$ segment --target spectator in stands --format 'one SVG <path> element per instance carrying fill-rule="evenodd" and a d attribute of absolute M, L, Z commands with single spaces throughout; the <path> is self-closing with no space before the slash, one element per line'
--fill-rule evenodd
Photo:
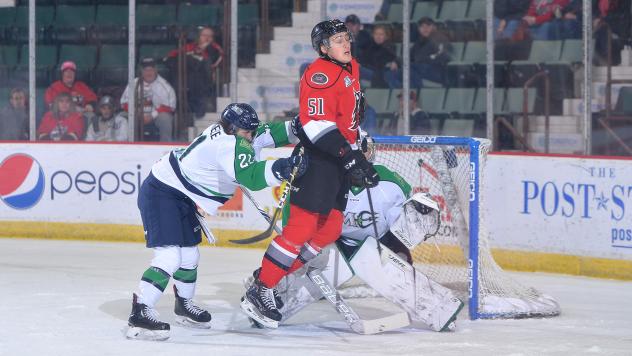
<path fill-rule="evenodd" d="M 423 17 L 418 22 L 418 39 L 413 45 L 410 50 L 410 59 L 411 63 L 410 74 L 411 85 L 415 88 L 419 88 L 424 86 L 423 80 L 428 80 L 439 83 L 443 83 L 447 63 L 451 60 L 452 47 L 447 36 L 438 30 L 434 21 L 427 17 Z M 386 73 L 386 79 L 390 88 L 402 88 L 402 70 L 391 70 Z"/>
<path fill-rule="evenodd" d="M 612 65 L 619 65 L 621 62 L 621 51 L 625 44 L 630 44 L 631 30 L 631 2 L 623 0 L 595 0 L 593 3 L 593 24 L 595 44 L 594 61 L 595 65 L 607 65 L 608 51 L 607 38 L 608 40 L 608 26 L 612 31 L 613 38 L 612 45 Z"/>
<path fill-rule="evenodd" d="M 39 140 L 65 141 L 82 140 L 84 131 L 84 121 L 81 114 L 75 108 L 75 103 L 71 95 L 66 92 L 61 92 L 55 98 L 51 110 L 45 114 L 37 131 Z"/>
<path fill-rule="evenodd" d="M 370 43 L 371 41 L 371 36 L 367 31 L 363 29 L 363 25 L 357 15 L 353 14 L 349 14 L 345 19 L 345 24 L 353 36 L 353 41 L 351 44 L 351 53 L 354 58 L 359 58 L 361 54 Z"/>
<path fill-rule="evenodd" d="M 194 113 L 197 118 L 204 116 L 209 100 L 213 106 L 215 97 L 214 88 L 216 69 L 223 60 L 224 52 L 220 45 L 215 41 L 213 28 L 207 27 L 203 27 L 199 32 L 197 41 L 186 44 L 182 50 L 184 51 L 186 60 L 188 92 L 188 100 L 189 110 Z M 173 78 L 177 79 L 177 75 L 173 76 L 177 71 L 177 58 L 179 51 L 177 48 L 168 53 L 167 65 L 168 64 Z"/>
<path fill-rule="evenodd" d="M 26 92 L 20 88 L 15 88 L 11 90 L 9 97 L 9 104 L 0 111 L 0 140 L 24 140 L 28 139 L 28 116 L 26 96 Z"/>
<path fill-rule="evenodd" d="M 523 19 L 529 26 L 531 37 L 536 40 L 554 40 L 563 39 L 566 32 L 564 28 L 566 23 L 562 21 L 563 15 L 563 9 L 570 4 L 570 0 L 532 0 L 529 9 Z"/>
<path fill-rule="evenodd" d="M 387 85 L 384 79 L 384 72 L 387 70 L 397 70 L 397 59 L 393 47 L 390 43 L 390 30 L 387 26 L 381 25 L 377 25 L 373 28 L 372 39 L 368 45 L 358 58 L 359 63 L 365 68 L 363 71 L 365 76 L 360 75 L 362 79 L 371 80 L 371 87 L 386 87 Z"/>
<path fill-rule="evenodd" d="M 93 116 L 94 106 L 97 100 L 96 94 L 83 82 L 76 80 L 76 66 L 74 62 L 70 61 L 64 61 L 60 67 L 61 75 L 61 79 L 53 83 L 46 91 L 44 97 L 47 109 L 49 109 L 57 96 L 61 93 L 69 93 L 75 105 L 77 111 L 83 113 L 86 118 Z"/>
<path fill-rule="evenodd" d="M 411 90 L 409 96 L 409 107 L 410 113 L 409 117 L 410 127 L 410 134 L 427 135 L 431 134 L 430 118 L 427 113 L 418 106 L 417 95 L 415 90 Z M 388 133 L 397 134 L 398 129 L 403 132 L 405 128 L 403 126 L 403 112 L 405 96 L 400 93 L 398 94 L 399 102 L 399 110 L 394 115 L 394 120 L 387 123 L 385 119 L 382 123 L 386 126 L 382 130 L 383 134 Z"/>
<path fill-rule="evenodd" d="M 494 0 L 494 20 L 495 38 L 496 40 L 513 39 L 522 40 L 522 38 L 513 38 L 517 31 L 521 29 L 522 20 L 530 6 L 531 0 Z"/>
<path fill-rule="evenodd" d="M 116 106 L 113 98 L 108 95 L 104 95 L 99 101 L 96 115 L 92 119 L 87 130 L 86 141 L 128 141 L 128 126 L 127 119 L 121 115 L 116 113 Z"/>
<path fill-rule="evenodd" d="M 176 96 L 174 90 L 168 82 L 158 74 L 156 67 L 156 61 L 152 58 L 145 58 L 141 60 L 141 77 L 135 79 L 134 86 L 138 91 L 142 92 L 142 102 L 136 101 L 138 112 L 142 112 L 143 125 L 146 126 L 154 125 L 158 128 L 160 141 L 171 141 L 173 138 L 174 114 L 176 107 Z M 127 111 L 130 98 L 134 98 L 128 92 L 127 86 L 121 98 L 121 104 L 124 110 Z M 139 78 L 142 82 L 142 85 L 137 85 Z"/>

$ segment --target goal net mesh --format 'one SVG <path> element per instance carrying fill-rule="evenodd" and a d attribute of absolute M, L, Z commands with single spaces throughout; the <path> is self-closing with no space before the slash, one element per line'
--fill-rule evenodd
<path fill-rule="evenodd" d="M 383 165 L 401 175 L 412 186 L 413 192 L 429 192 L 441 207 L 441 226 L 437 235 L 417 246 L 412 252 L 415 266 L 429 277 L 455 291 L 465 302 L 470 296 L 470 284 L 468 262 L 470 239 L 470 194 L 474 194 L 471 168 L 478 169 L 480 186 L 484 183 L 485 164 L 490 145 L 490 140 L 479 139 L 479 163 L 473 165 L 470 161 L 470 145 L 454 146 L 431 144 L 418 144 L 384 143 L 376 142 L 374 163 Z M 511 277 L 496 263 L 492 254 L 486 227 L 487 221 L 484 214 L 485 198 L 480 187 L 479 191 L 478 238 L 478 259 L 472 262 L 478 264 L 478 282 L 477 305 L 470 305 L 470 317 L 475 318 L 515 318 L 559 315 L 560 309 L 556 301 L 533 288 L 523 285 Z M 473 315 L 472 307 L 476 308 Z"/>

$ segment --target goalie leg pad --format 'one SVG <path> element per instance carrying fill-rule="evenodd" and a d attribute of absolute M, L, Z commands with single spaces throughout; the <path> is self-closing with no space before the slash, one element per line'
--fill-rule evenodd
<path fill-rule="evenodd" d="M 277 291 L 285 303 L 282 309 L 280 310 L 283 316 L 283 321 L 287 320 L 308 305 L 318 300 L 322 297 L 320 288 L 313 283 L 306 275 L 308 267 L 314 267 L 322 270 L 323 275 L 337 287 L 344 283 L 353 276 L 353 272 L 344 258 L 334 245 L 323 249 L 322 253 L 309 262 L 308 265 L 285 277 L 277 286 Z"/>
<path fill-rule="evenodd" d="M 372 238 L 367 238 L 353 258 L 350 264 L 357 276 L 387 299 L 403 308 L 410 315 L 411 319 L 419 321 L 429 326 L 432 330 L 439 331 L 452 330 L 454 326 L 449 325 L 454 322 L 463 305 L 461 301 L 455 297 L 451 290 L 431 280 L 397 255 L 383 245 L 382 252 L 385 256 L 383 265 L 377 249 L 377 241 Z"/>

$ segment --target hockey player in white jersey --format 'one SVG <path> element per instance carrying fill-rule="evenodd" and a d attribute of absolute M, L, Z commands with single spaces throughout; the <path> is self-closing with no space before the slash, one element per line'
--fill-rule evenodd
<path fill-rule="evenodd" d="M 439 205 L 426 193 L 411 194 L 411 186 L 398 174 L 381 165 L 373 165 L 381 178 L 376 188 L 370 188 L 377 229 L 382 251 L 378 252 L 373 223 L 373 219 L 366 188 L 352 187 L 349 193 L 347 206 L 344 212 L 344 223 L 341 238 L 320 255 L 309 262 L 307 266 L 284 278 L 275 290 L 283 322 L 312 302 L 321 298 L 320 289 L 314 285 L 305 274 L 308 267 L 314 267 L 322 270 L 322 275 L 329 280 L 330 284 L 339 287 L 355 275 L 384 297 L 404 309 L 412 321 L 418 321 L 437 331 L 454 330 L 457 315 L 463 307 L 463 303 L 450 290 L 429 279 L 420 272 L 414 269 L 410 249 L 437 233 L 440 223 Z M 373 152 L 370 138 L 364 138 L 362 147 L 369 156 Z M 260 326 L 252 320 L 254 326 Z"/>
<path fill-rule="evenodd" d="M 239 184 L 251 190 L 259 190 L 269 186 L 275 186 L 288 179 L 294 167 L 298 167 L 297 176 L 302 175 L 307 166 L 307 157 L 295 156 L 274 160 L 258 161 L 253 146 L 282 146 L 296 140 L 289 127 L 289 123 L 276 123 L 261 125 L 255 110 L 246 103 L 231 104 L 222 112 L 220 124 L 211 125 L 187 147 L 171 151 L 154 164 L 150 174 L 143 183 L 139 192 L 138 203 L 145 232 L 146 246 L 153 249 L 154 255 L 149 268 L 143 273 L 139 287 L 139 293 L 133 295 L 132 311 L 128 321 L 127 338 L 162 340 L 169 338 L 170 325 L 159 320 L 154 307 L 172 277 L 174 282 L 176 321 L 182 325 L 203 328 L 210 327 L 211 314 L 192 302 L 195 291 L 199 253 L 197 245 L 201 242 L 201 229 L 213 241 L 212 235 L 206 226 L 200 212 L 212 215 L 232 196 Z"/>

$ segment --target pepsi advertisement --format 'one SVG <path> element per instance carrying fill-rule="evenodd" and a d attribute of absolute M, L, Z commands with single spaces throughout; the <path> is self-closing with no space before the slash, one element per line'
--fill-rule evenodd
<path fill-rule="evenodd" d="M 119 144 L 18 144 L 0 144 L 0 215 L 2 220 L 74 222 L 140 224 L 140 218 L 136 205 L 136 199 L 140 185 L 151 169 L 153 163 L 172 148 L 172 146 L 142 146 Z"/>

